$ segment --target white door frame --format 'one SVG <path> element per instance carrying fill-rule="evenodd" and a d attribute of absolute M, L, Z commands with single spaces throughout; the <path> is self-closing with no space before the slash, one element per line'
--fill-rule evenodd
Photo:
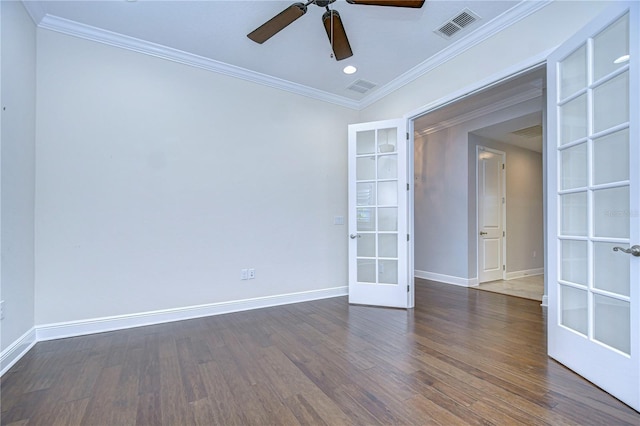
<path fill-rule="evenodd" d="M 481 239 L 479 233 L 480 228 L 479 217 L 480 213 L 479 196 L 479 165 L 481 152 L 490 152 L 501 156 L 504 171 L 501 175 L 501 191 L 504 202 L 501 205 L 502 214 L 501 215 L 501 225 L 503 232 L 501 239 L 501 259 L 502 267 L 501 279 L 504 280 L 506 276 L 506 261 L 507 257 L 506 244 L 506 216 L 507 212 L 506 207 L 507 202 L 506 195 L 506 152 L 494 149 L 484 146 L 478 145 L 476 148 L 476 191 L 475 193 L 476 201 L 476 275 L 480 284 L 480 251 Z"/>
<path fill-rule="evenodd" d="M 408 308 L 413 308 L 415 304 L 415 204 L 414 178 L 415 170 L 414 164 L 415 158 L 415 132 L 414 121 L 422 116 L 446 106 L 465 99 L 471 96 L 516 77 L 541 68 L 546 67 L 546 58 L 555 49 L 549 49 L 529 58 L 525 61 L 503 70 L 489 77 L 474 83 L 446 96 L 407 113 L 403 117 L 407 122 L 407 130 L 409 137 L 407 147 L 407 181 L 410 182 L 408 198 L 408 228 L 411 236 L 408 249 L 408 282 L 410 287 Z M 547 169 L 546 152 L 543 145 L 543 182 L 546 182 Z M 545 269 L 544 278 L 545 282 L 543 300 L 547 299 L 548 290 L 546 268 Z M 543 230 L 545 237 L 547 233 L 547 222 L 546 213 L 544 213 Z M 547 260 L 547 243 L 545 239 L 544 248 L 544 259 Z"/>

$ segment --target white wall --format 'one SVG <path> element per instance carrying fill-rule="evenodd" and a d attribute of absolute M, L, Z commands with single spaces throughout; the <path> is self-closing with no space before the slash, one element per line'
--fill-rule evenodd
<path fill-rule="evenodd" d="M 477 277 L 476 215 L 475 192 L 476 182 L 475 159 L 475 142 L 469 140 L 469 132 L 540 111 L 540 97 L 475 118 L 415 139 L 414 172 L 415 270 L 422 272 L 467 280 Z M 514 198 L 513 206 L 510 198 L 508 205 L 514 218 L 523 214 L 520 207 L 521 196 L 512 192 L 520 189 L 520 183 L 508 185 L 507 196 Z M 539 223 L 539 230 L 530 231 L 537 236 L 533 246 L 539 255 L 535 263 L 542 260 L 542 206 L 535 216 Z M 498 149 L 503 148 L 507 151 L 509 163 L 510 154 L 519 153 L 514 158 L 514 170 L 509 172 L 512 179 L 519 180 L 515 167 L 522 162 L 522 150 L 500 144 Z M 540 159 L 539 169 L 536 174 L 540 181 L 531 192 L 540 191 L 539 202 L 542 197 L 542 170 L 541 157 L 535 153 L 531 155 Z M 507 224 L 507 231 L 514 231 L 514 238 L 520 238 L 521 223 L 513 221 Z M 508 248 L 524 252 L 529 249 L 529 244 L 511 242 Z M 508 271 L 521 271 L 520 261 L 516 256 L 514 264 L 508 264 Z M 499 146 L 493 142 L 492 147 Z"/>
<path fill-rule="evenodd" d="M 347 227 L 333 225 L 334 215 L 347 215 L 347 124 L 357 121 L 357 112 L 307 98 L 168 61 L 40 29 L 38 33 L 38 88 L 36 216 L 36 321 L 38 325 L 347 286 Z M 256 280 L 240 281 L 240 268 L 256 268 Z"/>
<path fill-rule="evenodd" d="M 363 122 L 401 117 L 409 113 L 416 113 L 423 107 L 468 87 L 512 69 L 513 67 L 556 47 L 588 22 L 607 6 L 608 2 L 588 1 L 568 1 L 561 0 L 553 2 L 529 16 L 465 51 L 458 56 L 439 66 L 372 105 L 362 111 L 360 117 Z"/>
<path fill-rule="evenodd" d="M 414 174 L 414 216 L 415 230 L 414 249 L 414 269 L 419 271 L 465 279 L 469 278 L 468 267 L 469 260 L 468 239 L 468 200 L 466 131 L 458 126 L 448 128 L 415 140 Z"/>
<path fill-rule="evenodd" d="M 26 12 L 21 2 L 1 1 L 1 103 L 2 112 L 1 143 L 1 273 L 0 298 L 5 301 L 5 318 L 1 321 L 0 350 L 4 350 L 34 327 L 34 202 L 35 180 L 35 105 L 36 33 L 35 26 Z"/>

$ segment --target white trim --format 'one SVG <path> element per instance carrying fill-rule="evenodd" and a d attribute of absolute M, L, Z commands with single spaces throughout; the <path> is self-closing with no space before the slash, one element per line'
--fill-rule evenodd
<path fill-rule="evenodd" d="M 464 38 L 457 41 L 428 59 L 377 90 L 361 101 L 359 107 L 362 109 L 371 105 L 402 87 L 421 77 L 425 74 L 499 32 L 503 30 L 552 3 L 552 0 L 542 0 L 540 1 L 522 1 L 510 9 L 493 19 Z"/>
<path fill-rule="evenodd" d="M 510 272 L 506 273 L 505 278 L 505 280 L 510 280 L 520 278 L 527 276 L 532 276 L 543 275 L 544 273 L 544 268 L 538 268 L 534 269 L 525 270 Z"/>
<path fill-rule="evenodd" d="M 331 288 L 248 299 L 226 302 L 213 303 L 186 307 L 99 318 L 42 325 L 36 327 L 37 341 L 43 341 L 84 335 L 164 323 L 262 308 L 329 298 L 344 296 L 348 295 L 348 286 Z"/>
<path fill-rule="evenodd" d="M 359 109 L 359 102 L 340 96 L 250 70 L 172 48 L 132 37 L 47 14 L 40 22 L 38 26 L 41 28 L 92 41 L 160 58 L 256 83 L 352 109 Z"/>
<path fill-rule="evenodd" d="M 482 80 L 477 81 L 461 89 L 413 110 L 404 115 L 407 120 L 413 120 L 446 106 L 503 83 L 514 78 L 545 66 L 547 56 L 556 48 L 552 48 L 544 51 L 517 64 L 506 68 Z"/>
<path fill-rule="evenodd" d="M 451 119 L 442 121 L 435 124 L 418 132 L 420 136 L 428 135 L 463 123 L 501 110 L 506 109 L 527 101 L 538 98 L 542 101 L 542 89 L 538 88 L 534 88 L 522 92 L 508 98 L 490 104 L 484 107 L 478 108 L 464 114 L 457 115 Z"/>
<path fill-rule="evenodd" d="M 7 371 L 29 351 L 36 343 L 36 328 L 32 328 L 0 353 L 0 378 Z"/>
<path fill-rule="evenodd" d="M 358 101 L 239 67 L 154 43 L 47 14 L 38 3 L 22 0 L 25 7 L 38 27 L 89 40 L 137 52 L 234 77 L 356 110 L 364 109 L 398 89 L 413 81 L 490 37 L 550 4 L 553 0 L 522 1 L 489 22 L 423 62 L 377 90 L 362 100 Z M 546 52 L 541 57 L 546 58 Z"/>
<path fill-rule="evenodd" d="M 465 287 L 474 287 L 478 285 L 478 278 L 464 278 L 446 275 L 427 271 L 415 270 L 413 275 L 417 278 L 441 282 L 442 283 Z"/>

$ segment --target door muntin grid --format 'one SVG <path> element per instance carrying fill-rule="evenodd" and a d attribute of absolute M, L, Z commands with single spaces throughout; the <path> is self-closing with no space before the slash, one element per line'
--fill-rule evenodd
<path fill-rule="evenodd" d="M 613 246 L 629 247 L 630 184 L 629 179 L 629 62 L 620 59 L 629 54 L 629 16 L 626 14 L 589 40 L 558 63 L 558 88 L 557 111 L 559 124 L 558 135 L 558 247 L 560 258 L 558 265 L 558 318 L 560 325 L 594 341 L 627 355 L 630 351 L 629 256 L 619 256 L 611 250 Z"/>
<path fill-rule="evenodd" d="M 399 197 L 398 162 L 398 129 L 393 127 L 383 129 L 360 131 L 356 133 L 356 202 L 357 242 L 356 256 L 357 270 L 357 283 L 398 285 L 398 248 L 400 244 L 398 230 L 398 201 Z"/>

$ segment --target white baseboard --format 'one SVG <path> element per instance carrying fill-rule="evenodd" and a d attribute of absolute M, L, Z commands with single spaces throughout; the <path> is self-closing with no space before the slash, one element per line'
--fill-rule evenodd
<path fill-rule="evenodd" d="M 32 348 L 36 343 L 36 327 L 32 328 L 1 352 L 0 357 L 0 377 L 7 371 Z"/>
<path fill-rule="evenodd" d="M 458 286 L 469 287 L 477 286 L 478 282 L 477 278 L 464 278 L 452 276 L 430 272 L 425 271 L 415 270 L 413 275 L 417 278 L 425 279 Z"/>
<path fill-rule="evenodd" d="M 538 268 L 534 269 L 526 270 L 519 271 L 509 272 L 505 274 L 505 280 L 508 280 L 520 278 L 527 276 L 543 275 L 544 273 L 544 268 Z"/>
<path fill-rule="evenodd" d="M 209 316 L 275 306 L 343 296 L 348 295 L 348 286 L 341 286 L 332 288 L 256 298 L 171 309 L 125 315 L 43 325 L 34 327 L 5 349 L 0 355 L 0 377 L 8 370 L 34 346 L 37 342 L 131 328 Z"/>
<path fill-rule="evenodd" d="M 543 295 L 542 299 L 541 306 L 546 307 L 548 307 L 548 295 Z"/>
<path fill-rule="evenodd" d="M 36 331 L 37 341 L 44 341 L 124 329 L 222 314 L 275 306 L 309 301 L 348 295 L 348 286 L 324 289 L 233 301 L 208 304 L 132 314 L 50 324 L 37 326 Z"/>

